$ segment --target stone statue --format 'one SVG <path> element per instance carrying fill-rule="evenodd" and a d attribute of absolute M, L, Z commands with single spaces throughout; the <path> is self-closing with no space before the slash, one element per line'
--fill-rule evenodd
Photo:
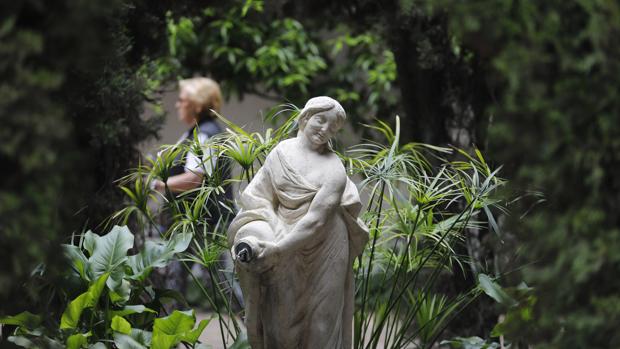
<path fill-rule="evenodd" d="M 268 155 L 263 166 L 242 194 L 240 200 L 240 211 L 229 227 L 228 238 L 236 259 L 241 287 L 244 295 L 248 339 L 253 349 L 334 348 L 351 348 L 354 293 L 353 261 L 362 251 L 368 240 L 368 229 L 358 217 L 361 207 L 358 191 L 347 175 L 341 161 L 329 146 L 329 140 L 343 126 L 346 115 L 341 105 L 334 99 L 327 97 L 317 97 L 309 100 L 299 115 L 297 137 L 280 142 Z"/>

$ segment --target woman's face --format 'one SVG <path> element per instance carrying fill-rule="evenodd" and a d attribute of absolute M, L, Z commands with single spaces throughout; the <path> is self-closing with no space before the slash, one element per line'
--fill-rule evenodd
<path fill-rule="evenodd" d="M 306 122 L 303 133 L 311 143 L 318 145 L 325 145 L 337 132 L 340 128 L 342 126 L 334 112 L 329 111 L 325 111 L 312 115 Z"/>
<path fill-rule="evenodd" d="M 177 112 L 179 120 L 188 125 L 188 126 L 192 126 L 196 123 L 198 115 L 200 111 L 195 102 L 189 99 L 188 95 L 185 91 L 181 90 L 178 99 L 176 103 Z"/>

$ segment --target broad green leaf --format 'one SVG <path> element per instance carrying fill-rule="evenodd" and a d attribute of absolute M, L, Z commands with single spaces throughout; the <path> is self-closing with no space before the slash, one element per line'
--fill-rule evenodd
<path fill-rule="evenodd" d="M 128 321 L 123 318 L 119 316 L 114 316 L 112 319 L 111 324 L 111 328 L 115 331 L 125 334 L 130 334 L 131 332 L 131 325 Z"/>
<path fill-rule="evenodd" d="M 96 282 L 90 285 L 88 290 L 71 301 L 65 310 L 61 318 L 60 329 L 68 329 L 75 328 L 79 321 L 81 315 L 84 309 L 93 307 L 98 301 L 108 278 L 110 274 L 106 273 L 99 277 Z"/>
<path fill-rule="evenodd" d="M 70 260 L 72 268 L 74 269 L 83 280 L 90 281 L 90 279 L 87 274 L 88 263 L 88 259 L 81 250 L 78 246 L 65 244 L 63 246 L 65 254 Z"/>
<path fill-rule="evenodd" d="M 181 341 L 178 335 L 169 335 L 159 333 L 161 334 L 153 334 L 152 340 L 152 344 L 151 349 L 170 349 Z"/>
<path fill-rule="evenodd" d="M 193 310 L 185 311 L 178 311 L 176 310 L 168 316 L 163 318 L 155 319 L 153 330 L 152 347 L 154 349 L 168 349 L 186 339 L 186 336 L 193 338 L 194 334 L 192 331 L 196 320 Z M 201 332 L 205 325 L 201 323 L 202 329 L 199 328 Z"/>
<path fill-rule="evenodd" d="M 151 346 L 152 338 L 152 332 L 138 329 L 132 329 L 130 336 L 135 340 L 140 343 L 148 347 Z"/>
<path fill-rule="evenodd" d="M 118 316 L 122 317 L 133 314 L 146 312 L 155 313 L 157 312 L 153 310 L 144 306 L 145 305 L 127 305 L 121 310 L 115 310 L 111 311 L 111 315 L 114 316 Z"/>
<path fill-rule="evenodd" d="M 147 349 L 148 347 L 140 343 L 129 335 L 118 333 L 114 333 L 114 342 L 118 348 L 127 349 Z"/>
<path fill-rule="evenodd" d="M 89 345 L 89 349 L 107 349 L 106 345 L 102 342 L 97 342 L 90 346 Z"/>
<path fill-rule="evenodd" d="M 78 349 L 83 347 L 87 345 L 88 341 L 87 338 L 91 336 L 91 332 L 89 332 L 85 334 L 80 333 L 74 334 L 67 338 L 66 348 L 69 349 Z"/>
<path fill-rule="evenodd" d="M 57 349 L 65 349 L 68 347 L 63 343 L 61 343 L 56 340 L 46 336 L 39 334 L 39 335 L 28 338 L 24 336 L 9 336 L 7 339 L 8 341 L 13 343 L 16 345 L 27 348 L 34 348 Z"/>
<path fill-rule="evenodd" d="M 109 295 L 110 299 L 113 303 L 123 303 L 129 300 L 131 292 L 131 286 L 129 281 L 122 278 L 119 280 L 112 279 L 111 276 L 107 283 L 107 284 L 110 289 Z M 121 277 L 125 275 L 118 275 L 117 273 L 116 277 Z"/>
<path fill-rule="evenodd" d="M 33 314 L 27 311 L 26 311 L 14 316 L 9 316 L 0 318 L 0 324 L 10 325 L 14 325 L 27 328 L 27 329 L 31 330 L 39 326 L 41 322 L 41 316 Z"/>
<path fill-rule="evenodd" d="M 163 318 L 159 318 L 155 320 L 153 330 L 153 335 L 162 334 L 166 334 L 173 335 L 182 334 L 192 330 L 195 323 L 195 318 L 193 310 L 183 311 L 174 310 L 172 314 Z"/>
<path fill-rule="evenodd" d="M 90 257 L 91 255 L 92 257 L 95 247 L 96 241 L 99 237 L 98 235 L 89 230 L 85 233 L 83 242 L 83 246 L 88 252 Z"/>
<path fill-rule="evenodd" d="M 65 310 L 61 318 L 61 322 L 60 329 L 71 329 L 76 327 L 79 321 L 81 315 L 84 309 L 88 308 L 87 304 L 89 303 L 90 295 L 87 291 L 76 298 L 72 301 L 70 303 Z"/>
<path fill-rule="evenodd" d="M 188 332 L 188 333 L 183 336 L 182 340 L 191 344 L 193 344 L 197 341 L 204 330 L 210 321 L 212 319 L 205 319 L 201 320 L 196 329 L 193 330 Z"/>
<path fill-rule="evenodd" d="M 15 345 L 20 346 L 26 348 L 32 348 L 36 347 L 34 343 L 29 339 L 23 336 L 9 336 L 7 341 L 14 343 Z"/>
<path fill-rule="evenodd" d="M 166 266 L 169 261 L 173 258 L 174 254 L 185 251 L 189 245 L 192 239 L 192 235 L 189 233 L 180 233 L 173 236 L 170 240 L 163 242 L 146 241 L 144 247 L 139 254 L 129 257 L 128 262 L 133 274 L 131 278 L 140 280 L 144 280 L 153 268 L 160 268 Z"/>
<path fill-rule="evenodd" d="M 113 274 L 112 280 L 120 280 L 123 276 L 116 275 L 123 272 L 122 264 L 127 261 L 127 252 L 133 245 L 134 238 L 132 234 L 126 226 L 122 227 L 114 226 L 110 232 L 103 236 L 97 236 L 91 233 L 85 237 L 85 246 L 87 241 L 92 240 L 92 254 L 89 259 L 90 266 L 94 277 L 98 277 L 104 273 L 109 273 Z"/>
<path fill-rule="evenodd" d="M 136 329 L 132 329 L 129 335 L 118 333 L 114 333 L 114 339 L 115 343 L 119 348 L 128 349 L 145 349 L 151 347 L 152 337 L 152 333 L 147 331 Z"/>
<path fill-rule="evenodd" d="M 508 306 L 513 306 L 518 303 L 504 291 L 501 286 L 494 282 L 490 277 L 485 274 L 479 274 L 478 279 L 480 288 L 489 296 L 495 300 L 499 303 Z"/>

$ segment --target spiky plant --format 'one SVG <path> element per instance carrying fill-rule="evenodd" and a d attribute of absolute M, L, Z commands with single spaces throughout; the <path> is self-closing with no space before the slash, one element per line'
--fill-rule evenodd
<path fill-rule="evenodd" d="M 366 141 L 338 154 L 351 177 L 360 179 L 358 186 L 369 198 L 361 215 L 370 229 L 370 240 L 364 252 L 354 265 L 357 280 L 354 348 L 401 348 L 410 347 L 431 348 L 455 316 L 481 292 L 477 288 L 455 296 L 436 294 L 435 287 L 440 275 L 451 273 L 454 265 L 461 267 L 469 260 L 455 252 L 470 228 L 500 231 L 492 212 L 504 212 L 496 192 L 506 183 L 488 165 L 478 150 L 472 155 L 462 150 L 415 143 L 400 144 L 400 125 L 397 117 L 395 130 L 383 122 L 367 126 L 384 137 L 386 142 Z M 271 116 L 290 113 L 280 127 L 267 129 L 264 133 L 249 133 L 225 118 L 219 117 L 228 129 L 205 144 L 196 142 L 166 147 L 158 156 L 139 168 L 124 179 L 122 189 L 127 194 L 128 204 L 112 218 L 125 221 L 136 216 L 146 230 L 155 226 L 157 213 L 150 211 L 144 200 L 155 195 L 161 197 L 167 210 L 172 213 L 173 223 L 159 233 L 166 240 L 178 234 L 193 234 L 193 241 L 181 260 L 191 274 L 190 262 L 205 269 L 214 282 L 207 288 L 192 274 L 192 278 L 214 311 L 231 319 L 230 324 L 220 319 L 222 340 L 225 344 L 240 338 L 242 310 L 236 310 L 241 301 L 232 290 L 234 275 L 221 272 L 220 254 L 229 252 L 226 245 L 225 230 L 227 223 L 223 218 L 213 223 L 208 208 L 218 207 L 220 217 L 228 217 L 221 212 L 233 212 L 234 203 L 222 199 L 223 188 L 234 183 L 241 188 L 250 182 L 268 154 L 278 142 L 291 136 L 295 129 L 298 108 L 288 105 L 272 112 Z M 191 195 L 156 194 L 148 189 L 150 180 L 155 177 L 165 181 L 176 157 L 188 151 L 205 154 L 206 161 L 228 159 L 235 176 L 226 179 L 219 168 L 207 173 L 202 186 L 192 191 Z M 445 159 L 456 155 L 461 157 L 455 161 Z M 209 201 L 218 205 L 208 205 Z"/>

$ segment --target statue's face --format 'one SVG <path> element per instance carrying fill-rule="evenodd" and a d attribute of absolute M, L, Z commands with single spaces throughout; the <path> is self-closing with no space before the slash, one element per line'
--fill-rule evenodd
<path fill-rule="evenodd" d="M 303 130 L 304 135 L 314 144 L 319 145 L 325 144 L 337 133 L 341 126 L 342 126 L 334 112 L 328 111 L 316 113 L 308 119 Z"/>

